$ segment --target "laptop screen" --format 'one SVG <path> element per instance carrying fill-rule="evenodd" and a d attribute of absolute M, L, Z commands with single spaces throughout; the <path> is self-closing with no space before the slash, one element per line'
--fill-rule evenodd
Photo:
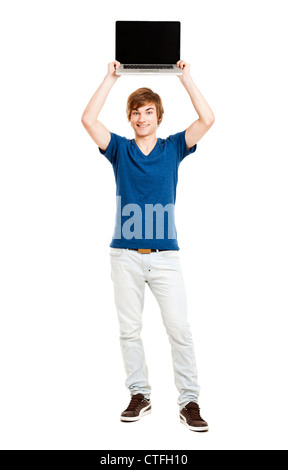
<path fill-rule="evenodd" d="M 140 21 L 116 21 L 116 60 L 123 64 L 175 64 L 180 58 L 180 22 L 168 22 L 164 21 L 160 22 Z"/>

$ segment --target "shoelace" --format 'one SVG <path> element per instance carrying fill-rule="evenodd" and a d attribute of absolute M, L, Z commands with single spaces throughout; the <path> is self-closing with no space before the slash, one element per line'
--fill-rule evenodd
<path fill-rule="evenodd" d="M 188 411 L 189 415 L 192 419 L 192 420 L 199 421 L 203 421 L 203 420 L 200 414 L 200 408 L 198 406 L 192 405 L 184 408 Z"/>
<path fill-rule="evenodd" d="M 142 398 L 136 395 L 133 395 L 130 403 L 126 411 L 134 411 L 137 406 L 142 402 L 145 401 Z"/>

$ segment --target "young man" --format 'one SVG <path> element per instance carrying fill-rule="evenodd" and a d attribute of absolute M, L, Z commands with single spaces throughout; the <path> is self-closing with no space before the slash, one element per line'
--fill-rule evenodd
<path fill-rule="evenodd" d="M 115 231 L 110 245 L 111 273 L 114 286 L 114 294 L 120 329 L 120 343 L 127 377 L 126 385 L 132 396 L 128 407 L 121 415 L 121 422 L 135 422 L 151 412 L 150 388 L 143 346 L 140 335 L 142 326 L 142 319 L 145 285 L 148 285 L 158 302 L 171 346 L 175 383 L 180 395 L 178 399 L 180 417 L 180 421 L 192 431 L 208 431 L 208 423 L 201 418 L 198 402 L 199 388 L 193 342 L 187 318 L 185 292 L 178 251 L 177 234 L 174 219 L 174 212 L 179 165 L 184 158 L 195 151 L 197 143 L 214 123 L 213 112 L 194 83 L 190 74 L 190 65 L 181 59 L 176 65 L 183 70 L 179 78 L 189 95 L 199 118 L 186 129 L 165 139 L 157 138 L 156 133 L 163 116 L 163 108 L 161 98 L 149 88 L 141 88 L 130 95 L 127 104 L 127 115 L 135 134 L 135 139 L 129 140 L 111 132 L 97 119 L 111 89 L 119 77 L 115 73 L 120 64 L 117 60 L 108 64 L 108 72 L 102 83 L 89 102 L 82 116 L 83 125 L 98 146 L 100 151 L 112 164 L 116 180 L 117 208 Z"/>

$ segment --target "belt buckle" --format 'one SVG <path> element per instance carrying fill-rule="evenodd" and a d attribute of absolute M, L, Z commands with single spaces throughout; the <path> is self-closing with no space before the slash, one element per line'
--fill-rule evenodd
<path fill-rule="evenodd" d="M 138 249 L 138 252 L 144 254 L 150 254 L 151 253 L 151 249 Z"/>

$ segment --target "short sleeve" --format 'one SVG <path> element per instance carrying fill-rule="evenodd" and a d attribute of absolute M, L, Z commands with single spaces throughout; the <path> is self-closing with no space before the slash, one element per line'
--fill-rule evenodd
<path fill-rule="evenodd" d="M 191 149 L 187 148 L 187 146 L 185 136 L 186 130 L 183 131 L 173 135 L 169 136 L 169 138 L 177 149 L 177 155 L 179 164 L 186 156 L 195 152 L 197 148 L 197 144 L 190 148 Z"/>
<path fill-rule="evenodd" d="M 105 156 L 110 162 L 113 165 L 117 164 L 116 163 L 118 158 L 120 145 L 122 141 L 124 138 L 114 133 L 110 133 L 111 137 L 109 144 L 106 150 L 105 151 L 98 147 L 101 154 Z"/>

